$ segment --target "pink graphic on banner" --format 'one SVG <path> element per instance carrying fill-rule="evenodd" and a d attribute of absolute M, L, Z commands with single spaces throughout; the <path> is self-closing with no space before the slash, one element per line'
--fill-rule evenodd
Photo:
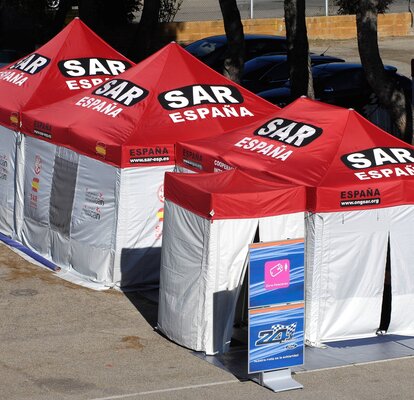
<path fill-rule="evenodd" d="M 265 281 L 265 290 L 271 290 L 285 288 L 289 287 L 290 283 L 290 263 L 289 259 L 283 259 L 281 260 L 269 261 L 265 263 L 265 275 L 264 273 Z"/>

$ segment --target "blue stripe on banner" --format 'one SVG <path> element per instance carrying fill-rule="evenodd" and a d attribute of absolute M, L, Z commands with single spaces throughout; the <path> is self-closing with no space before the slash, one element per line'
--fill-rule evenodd
<path fill-rule="evenodd" d="M 5 235 L 0 232 L 0 240 L 9 246 L 15 248 L 20 251 L 37 261 L 46 267 L 56 272 L 60 270 L 60 267 L 57 266 L 40 255 L 31 250 L 20 243 L 12 239 Z"/>

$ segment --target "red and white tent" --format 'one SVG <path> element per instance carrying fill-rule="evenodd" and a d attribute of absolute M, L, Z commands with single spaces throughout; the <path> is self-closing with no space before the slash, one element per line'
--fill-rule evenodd
<path fill-rule="evenodd" d="M 171 339 L 184 346 L 211 354 L 228 350 L 231 338 L 236 305 L 246 268 L 248 246 L 257 234 L 262 242 L 302 237 L 304 233 L 305 187 L 279 183 L 254 177 L 238 170 L 234 170 L 217 174 L 181 174 L 167 173 L 165 179 L 165 204 L 164 239 L 162 249 L 158 326 L 161 331 Z"/>
<path fill-rule="evenodd" d="M 105 287 L 117 285 L 124 287 L 142 284 L 158 284 L 163 218 L 163 185 L 164 173 L 175 168 L 174 145 L 176 141 L 221 134 L 236 127 L 258 119 L 277 108 L 230 81 L 203 64 L 174 42 L 116 78 L 107 81 L 98 87 L 53 104 L 26 111 L 22 114 L 22 129 L 27 137 L 25 196 L 25 222 L 22 229 L 23 242 L 86 282 L 96 283 Z M 35 207 L 29 207 L 34 177 L 42 181 L 36 193 L 37 202 Z M 36 159 L 39 155 L 42 159 L 43 171 L 36 176 Z"/>
<path fill-rule="evenodd" d="M 0 124 L 13 129 L 18 125 L 20 112 L 24 109 L 34 108 L 55 102 L 102 83 L 131 67 L 133 63 L 112 48 L 100 38 L 79 19 L 75 17 L 63 30 L 47 43 L 32 53 L 0 70 Z"/>
<path fill-rule="evenodd" d="M 413 237 L 411 227 L 414 223 L 414 148 L 388 134 L 366 120 L 354 111 L 327 105 L 306 99 L 300 99 L 260 121 L 216 139 L 211 138 L 177 145 L 177 162 L 181 170 L 213 172 L 237 167 L 252 173 L 259 171 L 265 175 L 307 187 L 307 209 L 309 213 L 307 220 L 307 300 L 306 338 L 310 343 L 357 337 L 373 336 L 379 326 L 386 265 L 388 244 L 390 249 L 392 292 L 392 311 L 389 332 L 403 334 L 414 334 L 414 319 L 408 314 L 414 305 L 414 275 L 411 267 L 414 256 Z"/>
<path fill-rule="evenodd" d="M 192 56 L 177 44 L 171 43 L 118 78 L 113 79 L 98 87 L 50 106 L 34 109 L 23 116 L 23 129 L 27 134 L 43 136 L 36 127 L 43 124 L 50 128 L 50 143 L 64 146 L 82 154 L 90 156 L 119 167 L 174 165 L 174 144 L 179 140 L 188 140 L 221 134 L 240 126 L 259 119 L 278 108 L 215 72 Z"/>
<path fill-rule="evenodd" d="M 131 67 L 132 63 L 108 45 L 78 19 L 75 19 L 57 35 L 47 43 L 32 53 L 14 63 L 4 67 L 0 71 L 0 231 L 9 236 L 20 239 L 20 229 L 23 219 L 23 168 L 25 156 L 25 148 L 31 145 L 25 143 L 25 137 L 20 134 L 21 113 L 25 109 L 42 106 L 68 97 L 99 84 Z M 42 127 L 36 126 L 37 130 L 41 131 Z M 37 193 L 33 193 L 34 199 Z"/>
<path fill-rule="evenodd" d="M 266 175 L 312 188 L 308 206 L 309 210 L 314 212 L 341 211 L 350 207 L 354 210 L 376 207 L 382 207 L 414 203 L 414 154 L 413 147 L 386 133 L 365 119 L 355 111 L 328 105 L 307 99 L 300 99 L 289 106 L 275 112 L 260 121 L 232 132 L 221 138 L 210 138 L 177 144 L 177 164 L 182 168 L 187 168 L 196 172 L 212 172 L 237 167 L 245 170 L 260 171 Z"/>

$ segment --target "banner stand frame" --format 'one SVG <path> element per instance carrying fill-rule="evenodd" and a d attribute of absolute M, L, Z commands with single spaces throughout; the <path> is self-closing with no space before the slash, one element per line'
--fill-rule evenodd
<path fill-rule="evenodd" d="M 286 367 L 285 369 L 273 370 L 274 371 L 261 372 L 258 377 L 253 379 L 257 383 L 275 392 L 279 392 L 297 389 L 303 389 L 303 385 L 298 382 L 292 378 L 291 369 Z"/>

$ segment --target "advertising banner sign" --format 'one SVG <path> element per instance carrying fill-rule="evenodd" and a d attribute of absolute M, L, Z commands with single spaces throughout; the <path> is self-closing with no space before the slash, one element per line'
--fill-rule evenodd
<path fill-rule="evenodd" d="M 304 344 L 304 239 L 299 239 L 276 242 L 251 244 L 250 249 L 249 278 L 249 343 L 248 372 L 253 373 L 268 371 L 295 366 L 303 364 Z"/>

